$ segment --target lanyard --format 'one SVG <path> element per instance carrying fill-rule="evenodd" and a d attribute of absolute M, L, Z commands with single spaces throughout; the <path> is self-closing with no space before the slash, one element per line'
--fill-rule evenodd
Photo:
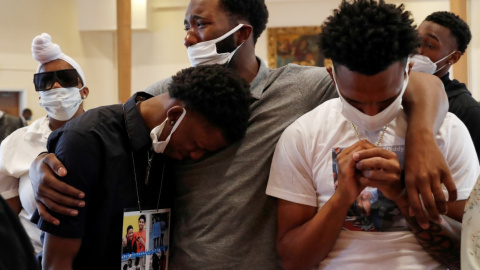
<path fill-rule="evenodd" d="M 134 176 L 134 178 L 136 190 L 137 201 L 139 210 L 140 213 L 142 211 L 141 206 L 139 194 L 136 170 L 134 155 L 133 151 L 132 149 L 131 154 L 132 161 Z M 151 166 L 153 159 L 155 155 L 152 149 L 150 149 L 147 153 L 147 164 L 145 182 L 146 186 L 148 184 Z M 163 164 L 161 179 L 160 185 L 159 194 L 157 202 L 157 211 L 159 208 L 159 206 L 161 195 L 163 184 L 165 165 L 166 161 L 164 161 Z M 124 104 L 123 103 L 122 108 L 124 115 L 125 127 L 128 127 Z M 128 134 L 127 132 L 128 137 L 130 137 Z"/>
<path fill-rule="evenodd" d="M 138 183 L 136 175 L 136 169 L 133 151 L 131 151 L 132 163 L 134 172 L 134 176 L 136 191 L 138 205 L 139 211 L 140 212 L 142 211 L 141 208 L 139 193 L 138 188 Z M 152 153 L 149 156 L 149 152 L 154 152 L 151 150 L 147 151 L 147 155 L 148 161 L 147 159 L 148 165 L 147 164 L 145 183 L 148 184 L 149 177 L 150 173 L 151 165 L 154 155 L 154 153 Z M 159 208 L 159 206 L 161 195 L 163 184 L 164 177 L 165 165 L 166 161 L 163 162 L 161 180 L 160 184 L 159 195 L 157 201 L 157 211 Z"/>

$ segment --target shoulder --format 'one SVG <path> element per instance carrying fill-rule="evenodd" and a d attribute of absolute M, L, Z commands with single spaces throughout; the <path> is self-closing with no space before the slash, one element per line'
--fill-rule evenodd
<path fill-rule="evenodd" d="M 159 95 L 168 91 L 168 86 L 171 82 L 172 81 L 172 77 L 168 77 L 153 84 L 146 88 L 144 91 L 154 96 Z"/>
<path fill-rule="evenodd" d="M 330 80 L 329 75 L 325 67 L 306 66 L 302 66 L 295 64 L 289 64 L 279 68 L 271 70 L 271 76 L 278 77 L 284 79 L 289 79 L 294 80 L 302 84 L 303 79 L 308 79 L 316 81 Z"/>
<path fill-rule="evenodd" d="M 23 140 L 24 137 L 27 132 L 28 126 L 27 126 L 17 129 L 5 138 L 1 143 L 3 145 L 19 143 Z"/>
<path fill-rule="evenodd" d="M 113 122 L 119 121 L 119 117 L 123 116 L 122 104 L 116 104 L 114 105 L 103 106 L 97 108 L 91 109 L 73 119 L 70 120 L 61 128 L 65 131 L 69 130 L 74 131 L 86 131 L 90 130 L 95 127 L 109 125 Z"/>
<path fill-rule="evenodd" d="M 331 130 L 340 122 L 341 117 L 341 103 L 338 98 L 334 98 L 326 101 L 316 107 L 312 110 L 306 113 L 293 122 L 285 131 L 286 136 L 297 136 L 301 135 L 308 138 L 318 137 L 322 137 L 321 133 L 322 134 Z"/>

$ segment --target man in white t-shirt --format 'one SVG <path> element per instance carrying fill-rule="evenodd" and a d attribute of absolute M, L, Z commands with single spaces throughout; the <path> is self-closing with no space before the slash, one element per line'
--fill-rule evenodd
<path fill-rule="evenodd" d="M 419 39 L 409 12 L 404 11 L 403 5 L 399 6 L 366 0 L 357 0 L 352 3 L 342 2 L 339 9 L 322 26 L 321 47 L 325 56 L 333 60 L 333 67 L 328 69 L 341 97 L 326 102 L 300 118 L 286 129 L 276 147 L 267 188 L 267 194 L 278 198 L 278 218 L 277 249 L 285 269 L 372 269 L 440 269 L 459 267 L 459 228 L 465 202 L 480 172 L 480 168 L 471 139 L 464 124 L 452 114 L 447 115 L 436 137 L 437 142 L 448 164 L 458 192 L 457 201 L 448 202 L 448 213 L 428 226 L 421 227 L 409 213 L 408 199 L 404 187 L 402 172 L 407 124 L 405 113 L 401 105 L 402 96 L 408 81 L 411 66 L 408 62 L 408 57 L 419 46 Z M 421 195 L 425 196 L 439 196 L 446 188 Z"/>

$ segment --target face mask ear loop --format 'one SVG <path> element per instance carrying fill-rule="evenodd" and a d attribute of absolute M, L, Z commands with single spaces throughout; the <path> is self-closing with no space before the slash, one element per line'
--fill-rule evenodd
<path fill-rule="evenodd" d="M 435 62 L 435 66 L 436 65 L 440 62 L 442 61 L 456 52 L 456 50 L 453 51 L 449 54 L 441 59 Z M 447 66 L 448 66 L 448 62 L 441 67 L 434 71 L 436 72 L 432 73 L 435 74 Z"/>
<path fill-rule="evenodd" d="M 178 119 L 173 127 L 171 132 L 170 133 L 169 137 L 173 134 L 178 127 L 180 123 L 181 123 L 183 119 L 186 114 L 186 112 L 185 108 L 181 108 L 183 109 L 183 111 L 181 115 Z"/>

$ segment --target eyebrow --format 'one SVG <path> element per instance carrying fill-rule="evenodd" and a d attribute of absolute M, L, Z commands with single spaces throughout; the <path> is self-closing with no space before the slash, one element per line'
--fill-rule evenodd
<path fill-rule="evenodd" d="M 426 35 L 438 41 L 439 43 L 440 41 L 437 36 L 436 36 L 432 34 L 429 33 Z"/>
<path fill-rule="evenodd" d="M 193 18 L 195 20 L 202 19 L 206 19 L 206 18 L 199 15 L 193 15 L 189 17 Z M 184 24 L 188 23 L 188 21 L 185 17 L 184 22 Z"/>

